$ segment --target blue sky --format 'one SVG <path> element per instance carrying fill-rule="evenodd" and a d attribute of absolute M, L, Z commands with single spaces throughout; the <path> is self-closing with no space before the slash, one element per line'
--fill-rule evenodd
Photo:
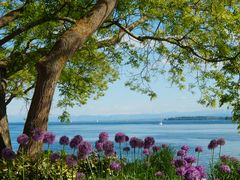
<path fill-rule="evenodd" d="M 69 110 L 72 116 L 89 115 L 103 115 L 126 114 L 162 114 L 171 113 L 175 112 L 184 114 L 190 112 L 196 112 L 196 115 L 200 115 L 205 112 L 211 112 L 212 114 L 216 113 L 216 115 L 220 112 L 225 112 L 226 108 L 220 108 L 213 109 L 204 107 L 196 102 L 200 96 L 200 93 L 196 92 L 195 94 L 192 94 L 186 90 L 182 91 L 175 87 L 171 87 L 170 83 L 166 79 L 162 78 L 158 79 L 151 83 L 152 88 L 158 93 L 157 99 L 150 101 L 149 97 L 136 92 L 130 90 L 124 86 L 124 82 L 128 79 L 122 76 L 121 80 L 119 80 L 109 86 L 109 88 L 106 92 L 105 96 L 97 100 L 89 100 L 88 104 L 81 107 L 75 107 Z M 9 115 L 15 116 L 17 115 L 26 116 L 26 112 L 27 107 L 25 103 L 19 100 L 15 100 L 8 106 L 8 111 Z M 57 93 L 55 94 L 50 115 L 53 116 L 58 116 L 62 111 L 56 107 L 56 103 L 58 98 Z"/>

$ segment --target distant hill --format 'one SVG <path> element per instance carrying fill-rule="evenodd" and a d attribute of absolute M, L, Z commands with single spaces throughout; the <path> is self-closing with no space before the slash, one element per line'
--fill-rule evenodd
<path fill-rule="evenodd" d="M 228 116 L 224 117 L 220 116 L 183 116 L 181 117 L 174 117 L 164 119 L 166 120 L 232 120 L 232 117 Z"/>

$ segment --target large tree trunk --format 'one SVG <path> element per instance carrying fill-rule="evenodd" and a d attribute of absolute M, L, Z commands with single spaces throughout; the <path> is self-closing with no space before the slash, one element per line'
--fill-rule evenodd
<path fill-rule="evenodd" d="M 118 0 L 99 0 L 93 9 L 85 16 L 78 20 L 74 26 L 63 34 L 63 35 L 56 43 L 51 51 L 48 56 L 44 57 L 37 65 L 37 72 L 38 72 L 35 90 L 30 107 L 27 118 L 24 128 L 24 133 L 30 136 L 33 129 L 35 128 L 39 128 L 46 131 L 48 126 L 48 117 L 50 109 L 53 96 L 56 86 L 58 80 L 62 70 L 66 62 L 77 50 L 83 46 L 89 36 L 91 36 L 111 13 L 113 10 Z M 42 143 L 40 142 L 35 142 L 31 140 L 26 150 L 32 155 L 36 154 L 37 152 L 41 151 Z"/>
<path fill-rule="evenodd" d="M 2 149 L 6 147 L 11 148 L 11 143 L 9 131 L 7 115 L 6 110 L 5 96 L 6 82 L 4 80 L 5 73 L 5 69 L 1 68 L 0 69 L 0 155 L 1 157 L 1 153 Z"/>

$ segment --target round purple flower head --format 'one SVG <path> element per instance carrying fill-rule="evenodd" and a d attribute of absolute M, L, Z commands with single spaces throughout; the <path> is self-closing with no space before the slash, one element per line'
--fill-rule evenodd
<path fill-rule="evenodd" d="M 66 136 L 62 136 L 59 141 L 60 144 L 63 145 L 68 145 L 69 143 L 69 138 Z"/>
<path fill-rule="evenodd" d="M 173 160 L 173 163 L 176 168 L 186 166 L 187 164 L 187 162 L 183 159 L 177 159 Z"/>
<path fill-rule="evenodd" d="M 100 152 L 103 151 L 103 142 L 99 140 L 97 142 L 96 140 L 95 147 L 99 153 Z"/>
<path fill-rule="evenodd" d="M 179 176 L 184 176 L 186 172 L 186 170 L 184 166 L 180 167 L 176 169 L 176 174 Z"/>
<path fill-rule="evenodd" d="M 116 133 L 115 137 L 115 141 L 118 143 L 124 143 L 126 138 L 124 137 L 127 135 L 123 134 L 125 133 L 119 132 L 117 133 Z"/>
<path fill-rule="evenodd" d="M 110 169 L 113 171 L 117 172 L 121 170 L 121 164 L 116 162 L 112 162 L 110 165 Z"/>
<path fill-rule="evenodd" d="M 204 166 L 200 165 L 199 165 L 195 167 L 199 172 L 201 176 L 201 178 L 206 178 L 207 176 L 206 172 L 205 174 Z"/>
<path fill-rule="evenodd" d="M 6 160 L 12 160 L 16 158 L 16 155 L 14 151 L 13 151 L 9 148 L 6 148 L 2 149 L 2 150 L 1 154 L 2 152 L 2 157 Z"/>
<path fill-rule="evenodd" d="M 136 148 L 138 143 L 138 138 L 136 137 L 132 137 L 130 140 L 130 145 L 132 148 Z"/>
<path fill-rule="evenodd" d="M 144 149 L 143 152 L 144 155 L 149 155 L 150 154 L 149 149 Z"/>
<path fill-rule="evenodd" d="M 155 144 L 155 141 L 153 137 L 146 137 L 144 140 L 144 148 L 148 148 L 147 149 L 151 147 Z"/>
<path fill-rule="evenodd" d="M 50 132 L 47 132 L 44 134 L 43 143 L 52 144 L 54 143 L 55 139 L 55 135 L 54 134 Z"/>
<path fill-rule="evenodd" d="M 125 136 L 125 142 L 128 142 L 129 140 L 129 136 Z"/>
<path fill-rule="evenodd" d="M 77 135 L 73 137 L 70 142 L 70 147 L 73 148 L 77 148 L 80 143 L 81 143 L 83 139 L 80 135 Z"/>
<path fill-rule="evenodd" d="M 56 162 L 56 161 L 60 160 L 60 156 L 59 153 L 52 153 L 50 157 L 50 159 L 52 162 Z"/>
<path fill-rule="evenodd" d="M 190 167 L 186 169 L 185 178 L 185 180 L 200 180 L 201 176 L 200 173 L 195 167 L 191 166 Z"/>
<path fill-rule="evenodd" d="M 128 152 L 130 151 L 130 147 L 125 147 L 124 146 L 123 151 Z"/>
<path fill-rule="evenodd" d="M 99 140 L 103 142 L 108 141 L 109 136 L 107 132 L 101 132 L 99 135 Z"/>
<path fill-rule="evenodd" d="M 230 173 L 231 171 L 230 167 L 228 165 L 222 164 L 219 168 L 222 173 Z"/>
<path fill-rule="evenodd" d="M 114 150 L 114 146 L 112 142 L 111 141 L 107 141 L 103 143 L 103 147 L 104 153 L 106 156 L 114 156 L 115 154 Z"/>
<path fill-rule="evenodd" d="M 181 156 L 182 157 L 187 155 L 187 152 L 186 151 L 181 149 L 181 151 L 180 149 L 177 153 L 177 156 Z"/>
<path fill-rule="evenodd" d="M 78 165 L 77 164 L 77 160 L 75 156 L 73 155 L 67 155 L 66 160 L 66 164 L 71 167 Z"/>
<path fill-rule="evenodd" d="M 38 128 L 34 129 L 33 132 L 32 139 L 35 141 L 42 141 L 44 137 L 44 131 Z"/>
<path fill-rule="evenodd" d="M 212 139 L 208 145 L 208 149 L 215 149 L 218 145 L 217 141 L 218 140 L 214 139 L 213 140 Z"/>
<path fill-rule="evenodd" d="M 185 153 L 188 153 L 190 149 L 188 145 L 185 145 L 180 148 L 185 151 L 187 152 Z"/>
<path fill-rule="evenodd" d="M 187 163 L 192 164 L 196 162 L 196 158 L 193 156 L 188 156 L 184 158 Z"/>
<path fill-rule="evenodd" d="M 85 141 L 83 141 L 79 144 L 78 149 L 79 147 L 79 153 L 80 157 L 87 157 L 92 151 L 92 146 L 89 142 Z"/>
<path fill-rule="evenodd" d="M 144 146 L 144 141 L 142 139 L 138 139 L 137 144 L 138 149 L 139 148 L 143 148 Z"/>
<path fill-rule="evenodd" d="M 76 176 L 76 180 L 83 180 L 85 176 L 86 175 L 82 172 L 77 172 Z"/>
<path fill-rule="evenodd" d="M 164 175 L 164 173 L 160 171 L 157 171 L 155 174 L 156 177 L 163 177 Z"/>
<path fill-rule="evenodd" d="M 217 140 L 217 144 L 221 146 L 225 145 L 225 139 L 224 138 L 220 138 L 218 139 Z"/>
<path fill-rule="evenodd" d="M 197 153 L 203 152 L 203 148 L 201 146 L 197 146 L 195 149 L 195 152 L 199 152 Z"/>
<path fill-rule="evenodd" d="M 22 134 L 18 136 L 17 139 L 18 144 L 23 145 L 27 145 L 29 141 L 29 137 L 25 134 Z"/>

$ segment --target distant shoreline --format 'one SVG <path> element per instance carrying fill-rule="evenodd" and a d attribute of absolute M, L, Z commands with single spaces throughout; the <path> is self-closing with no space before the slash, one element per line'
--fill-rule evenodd
<path fill-rule="evenodd" d="M 182 116 L 180 117 L 173 117 L 163 119 L 165 120 L 232 120 L 232 117 L 228 116 L 224 117 L 220 116 Z"/>

